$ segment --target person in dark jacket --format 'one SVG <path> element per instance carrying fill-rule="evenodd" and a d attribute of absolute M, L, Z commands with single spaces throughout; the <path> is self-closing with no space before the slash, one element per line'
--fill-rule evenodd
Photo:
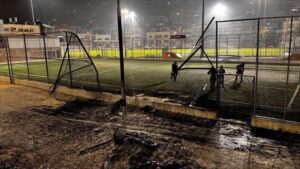
<path fill-rule="evenodd" d="M 211 87 L 210 85 L 210 89 L 212 92 L 215 88 L 215 85 L 217 77 L 217 72 L 215 68 L 213 67 L 211 67 L 208 72 L 207 74 L 210 75 L 210 83 Z"/>
<path fill-rule="evenodd" d="M 224 75 L 226 72 L 223 66 L 221 65 L 219 69 L 219 77 L 220 81 L 219 82 L 221 86 L 222 84 L 222 86 L 225 90 L 224 83 Z"/>
<path fill-rule="evenodd" d="M 242 63 L 236 66 L 236 71 L 237 69 L 236 74 L 235 82 L 236 84 L 239 76 L 240 78 L 240 83 L 244 82 L 243 81 L 243 76 L 245 68 L 245 63 Z"/>
<path fill-rule="evenodd" d="M 178 65 L 176 61 L 172 64 L 172 70 L 170 79 L 171 79 L 175 80 L 173 81 L 176 82 L 176 80 L 178 73 Z"/>

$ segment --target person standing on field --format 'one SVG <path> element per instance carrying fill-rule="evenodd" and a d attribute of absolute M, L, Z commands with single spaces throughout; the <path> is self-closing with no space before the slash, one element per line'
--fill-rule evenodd
<path fill-rule="evenodd" d="M 172 64 L 172 70 L 170 79 L 173 79 L 174 82 L 176 82 L 176 80 L 178 73 L 178 65 L 176 61 Z"/>
<path fill-rule="evenodd" d="M 213 67 L 211 67 L 207 74 L 210 75 L 210 86 L 211 84 L 210 89 L 212 91 L 214 91 L 215 87 L 215 85 L 217 77 L 217 72 L 215 68 Z"/>
<path fill-rule="evenodd" d="M 225 89 L 224 84 L 224 75 L 226 72 L 223 66 L 221 65 L 218 72 L 219 72 L 219 80 L 220 86 L 221 84 L 224 89 Z"/>
<path fill-rule="evenodd" d="M 242 63 L 236 66 L 237 73 L 236 71 L 235 85 L 237 82 L 239 76 L 240 78 L 240 83 L 244 82 L 243 81 L 243 76 L 245 68 L 245 63 Z"/>

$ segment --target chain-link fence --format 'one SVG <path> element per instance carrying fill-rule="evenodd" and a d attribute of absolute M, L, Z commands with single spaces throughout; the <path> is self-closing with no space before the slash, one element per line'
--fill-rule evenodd
<path fill-rule="evenodd" d="M 186 37 L 186 39 L 171 39 L 165 43 L 154 43 L 161 40 L 154 39 L 153 45 L 146 39 L 125 39 L 125 82 L 128 95 L 147 95 L 164 98 L 168 101 L 214 109 L 218 108 L 220 113 L 231 116 L 248 115 L 254 114 L 299 121 L 300 99 L 299 91 L 300 77 L 300 45 L 299 17 L 280 17 L 272 18 L 226 21 L 218 21 L 215 26 L 210 27 L 208 31 L 204 36 L 204 48 L 209 60 L 200 52 L 186 64 L 183 70 L 179 71 L 176 79 L 171 76 L 172 64 L 176 61 L 179 66 L 192 51 L 199 37 Z M 46 82 L 53 84 L 60 78 L 59 84 L 80 88 L 99 90 L 98 79 L 100 83 L 101 91 L 120 93 L 120 71 L 118 41 L 102 42 L 93 43 L 64 32 L 60 33 L 48 33 L 44 35 L 2 35 L 0 39 L 0 75 L 14 78 Z M 215 82 L 216 90 L 212 89 L 209 69 L 213 66 L 219 70 L 222 65 L 225 70 L 224 77 L 221 82 L 220 76 Z M 245 63 L 242 83 L 241 76 L 237 76 L 237 66 L 241 63 Z M 169 52 L 180 53 L 174 58 L 163 58 L 163 52 Z"/>
<path fill-rule="evenodd" d="M 232 57 L 230 61 L 238 64 L 245 63 L 245 73 L 243 74 L 254 78 L 255 82 L 252 87 L 246 87 L 250 85 L 243 83 L 240 85 L 246 88 L 241 91 L 248 90 L 248 94 L 242 93 L 234 95 L 236 97 L 229 99 L 237 106 L 242 107 L 241 105 L 247 104 L 250 105 L 250 100 L 253 100 L 253 114 L 296 121 L 299 121 L 299 102 L 300 95 L 299 92 L 299 69 L 300 65 L 299 50 L 300 45 L 298 41 L 300 34 L 299 17 L 291 16 L 293 17 L 282 17 L 264 18 L 224 21 L 218 21 L 217 24 L 218 56 L 218 66 L 223 64 L 228 65 L 229 62 L 222 59 L 231 56 L 236 56 L 236 58 Z M 222 93 L 221 85 L 218 92 L 218 100 L 222 103 L 226 94 Z M 235 70 L 235 65 L 231 65 L 231 69 Z M 236 112 L 236 109 L 230 112 Z M 244 98 L 239 96 L 247 96 Z M 254 99 L 249 99 L 253 96 Z"/>

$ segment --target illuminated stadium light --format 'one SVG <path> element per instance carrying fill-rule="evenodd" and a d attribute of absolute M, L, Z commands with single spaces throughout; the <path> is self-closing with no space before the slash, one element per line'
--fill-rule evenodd
<path fill-rule="evenodd" d="M 129 13 L 128 9 L 122 9 L 121 12 L 123 14 L 128 14 Z"/>
<path fill-rule="evenodd" d="M 129 12 L 127 16 L 131 18 L 135 18 L 136 15 L 135 12 L 131 11 L 132 12 Z"/>
<path fill-rule="evenodd" d="M 226 16 L 226 14 L 228 11 L 227 7 L 223 4 L 222 3 L 218 3 L 213 7 L 212 11 L 215 16 L 220 19 L 224 19 Z"/>

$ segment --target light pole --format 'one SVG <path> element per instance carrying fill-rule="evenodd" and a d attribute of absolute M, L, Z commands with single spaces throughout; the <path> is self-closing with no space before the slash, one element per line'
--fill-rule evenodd
<path fill-rule="evenodd" d="M 33 4 L 33 0 L 30 0 L 31 11 L 32 17 L 32 22 L 35 23 L 35 18 Z"/>
<path fill-rule="evenodd" d="M 201 31 L 202 29 L 202 35 L 204 32 L 204 26 L 205 12 L 205 0 L 202 0 L 202 26 Z M 202 47 L 204 50 L 204 37 L 203 35 L 202 42 Z M 201 52 L 201 57 L 203 57 L 203 49 Z"/>
<path fill-rule="evenodd" d="M 125 115 L 125 117 L 127 113 L 126 110 L 126 99 L 125 82 L 125 74 L 124 65 L 123 48 L 123 41 L 122 24 L 120 2 L 120 0 L 117 0 L 117 11 L 118 27 L 119 45 L 120 62 L 120 66 L 121 82 L 121 107 L 123 108 L 123 112 Z"/>

